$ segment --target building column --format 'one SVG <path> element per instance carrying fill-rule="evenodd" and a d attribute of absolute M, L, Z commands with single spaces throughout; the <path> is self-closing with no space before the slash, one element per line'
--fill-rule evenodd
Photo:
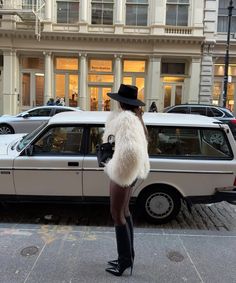
<path fill-rule="evenodd" d="M 15 50 L 9 50 L 3 52 L 4 59 L 3 70 L 3 114 L 7 114 L 14 115 L 18 113 L 19 109 L 19 61 Z"/>
<path fill-rule="evenodd" d="M 201 63 L 201 59 L 197 57 L 198 58 L 192 58 L 191 70 L 191 74 L 190 78 L 188 95 L 187 99 L 187 103 L 199 103 L 199 95 L 200 79 Z"/>
<path fill-rule="evenodd" d="M 52 73 L 53 75 L 52 68 L 53 64 L 52 63 L 52 53 L 50 52 L 44 52 L 45 60 L 45 68 L 44 85 L 44 104 L 46 104 L 49 99 L 53 97 L 52 88 L 52 84 L 53 78 Z"/>
<path fill-rule="evenodd" d="M 149 1 L 150 5 L 149 9 L 150 13 L 150 17 L 151 33 L 161 35 L 159 34 L 164 34 L 164 30 L 163 25 L 165 17 L 166 10 L 166 6 L 165 1 L 159 0 L 151 0 L 152 1 Z"/>
<path fill-rule="evenodd" d="M 194 11 L 193 15 L 192 26 L 195 27 L 194 31 L 194 35 L 197 36 L 202 36 L 203 31 L 204 15 L 205 1 L 203 0 L 199 0 L 197 1 L 192 1 L 192 10 Z"/>
<path fill-rule="evenodd" d="M 119 88 L 121 83 L 122 83 L 122 55 L 114 55 L 115 59 L 115 69 L 114 78 L 115 76 L 114 81 L 114 90 L 115 92 L 118 91 Z"/>
<path fill-rule="evenodd" d="M 44 26 L 43 29 L 46 33 L 47 32 L 52 31 L 52 1 L 50 0 L 46 0 L 45 5 L 45 19 L 43 23 Z"/>
<path fill-rule="evenodd" d="M 79 86 L 79 95 L 78 93 L 79 99 L 79 107 L 83 110 L 88 110 L 89 108 L 89 104 L 88 91 L 87 69 L 87 54 L 79 54 L 80 58 L 80 67 Z"/>
<path fill-rule="evenodd" d="M 89 11 L 88 5 L 89 5 L 87 0 L 84 0 L 80 1 L 80 32 L 87 32 L 88 26 L 88 9 Z"/>
<path fill-rule="evenodd" d="M 200 86 L 199 103 L 211 104 L 212 102 L 212 91 L 214 76 L 214 67 L 212 55 L 215 44 L 215 40 L 212 41 L 206 42 L 205 42 L 202 47 L 202 58 L 200 76 Z"/>
<path fill-rule="evenodd" d="M 161 72 L 161 57 L 155 56 L 150 56 L 148 64 L 148 69 L 146 93 L 146 110 L 148 110 L 150 106 L 153 101 L 156 103 L 158 110 L 163 109 L 164 105 L 163 100 L 161 96 L 161 82 L 160 78 Z"/>
<path fill-rule="evenodd" d="M 115 33 L 118 34 L 123 33 L 123 29 L 125 20 L 125 16 L 124 11 L 126 10 L 125 7 L 125 1 L 123 0 L 115 0 L 114 13 L 114 19 Z"/>
<path fill-rule="evenodd" d="M 122 55 L 114 55 L 115 59 L 114 76 L 114 80 L 113 91 L 116 92 L 119 90 L 120 85 L 122 82 Z M 115 102 L 112 100 L 111 101 L 112 110 L 117 108 L 117 103 L 113 103 Z"/>

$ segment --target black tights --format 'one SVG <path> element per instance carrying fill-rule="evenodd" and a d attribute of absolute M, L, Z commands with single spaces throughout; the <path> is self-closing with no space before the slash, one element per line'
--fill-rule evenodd
<path fill-rule="evenodd" d="M 124 225 L 126 222 L 125 216 L 126 217 L 130 216 L 129 206 L 130 196 L 131 198 L 132 188 L 130 187 L 122 187 L 112 181 L 110 181 L 110 209 L 111 213 L 115 226 L 120 225 Z"/>

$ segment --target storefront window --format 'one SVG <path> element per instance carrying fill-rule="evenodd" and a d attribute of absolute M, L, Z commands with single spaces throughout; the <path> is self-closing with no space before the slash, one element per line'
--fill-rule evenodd
<path fill-rule="evenodd" d="M 36 99 L 35 97 L 36 106 L 40 106 L 44 104 L 44 74 L 36 73 L 35 76 L 35 87 Z"/>
<path fill-rule="evenodd" d="M 145 70 L 146 62 L 144 61 L 138 61 L 132 60 L 134 61 L 128 60 L 124 60 L 123 71 L 126 72 L 141 72 L 141 73 L 145 72 Z"/>
<path fill-rule="evenodd" d="M 113 62 L 114 61 L 110 60 L 90 59 L 89 64 L 89 69 L 88 80 L 89 84 L 90 110 L 93 111 L 109 111 L 111 110 L 110 99 L 107 95 L 108 92 L 111 92 L 114 80 L 113 69 Z"/>
<path fill-rule="evenodd" d="M 22 105 L 25 106 L 30 106 L 30 74 L 28 73 L 24 74 L 23 73 L 22 80 Z"/>
<path fill-rule="evenodd" d="M 88 78 L 89 82 L 102 82 L 113 83 L 114 79 L 114 76 L 112 75 L 89 75 Z"/>
<path fill-rule="evenodd" d="M 65 97 L 65 75 L 63 74 L 56 74 L 55 85 L 56 83 L 56 97 L 63 98 Z"/>
<path fill-rule="evenodd" d="M 56 69 L 59 70 L 78 70 L 78 59 L 76 58 L 56 58 Z"/>
<path fill-rule="evenodd" d="M 145 75 L 146 61 L 136 60 L 124 60 L 123 65 L 123 83 L 125 84 L 134 85 L 138 87 L 138 98 L 143 101 L 145 100 L 145 94 L 144 96 L 145 90 Z"/>
<path fill-rule="evenodd" d="M 168 76 L 170 77 L 164 77 L 163 80 L 163 89 L 164 91 L 163 96 L 164 104 L 164 108 L 175 105 L 178 105 L 182 103 L 183 93 L 184 78 L 178 77 L 174 77 Z"/>
<path fill-rule="evenodd" d="M 40 58 L 24 57 L 22 59 L 22 64 L 21 64 L 23 69 L 39 69 L 43 70 L 44 68 L 44 60 Z"/>
<path fill-rule="evenodd" d="M 112 61 L 110 60 L 97 60 L 91 59 L 89 62 L 89 71 L 92 72 L 112 72 Z"/>
<path fill-rule="evenodd" d="M 143 102 L 144 100 L 144 82 L 145 82 L 144 78 L 140 77 L 138 77 L 136 78 L 136 82 L 135 84 L 138 88 L 138 99 L 142 100 Z"/>
<path fill-rule="evenodd" d="M 185 73 L 185 63 L 175 63 L 163 62 L 161 66 L 161 72 L 162 74 L 166 74 L 175 75 L 173 74 L 180 75 L 184 75 Z"/>
<path fill-rule="evenodd" d="M 215 64 L 214 69 L 214 76 L 213 99 L 213 104 L 217 105 L 221 105 L 222 103 L 222 98 L 224 79 L 224 72 L 225 68 L 224 64 Z M 235 86 L 236 68 L 236 64 L 230 64 L 228 68 L 228 81 L 227 90 L 226 107 L 230 109 L 232 111 L 234 111 L 234 98 Z"/>
<path fill-rule="evenodd" d="M 213 93 L 213 99 L 212 103 L 215 105 L 221 105 L 223 89 L 223 79 L 220 81 L 216 81 L 214 82 Z M 235 83 L 228 83 L 227 90 L 226 107 L 230 109 L 233 113 L 234 109 L 234 97 L 235 87 Z"/>
<path fill-rule="evenodd" d="M 224 76 L 224 67 L 225 69 L 224 65 L 220 64 L 222 65 L 215 64 L 214 69 L 215 67 L 214 72 L 215 76 Z M 228 68 L 228 75 L 231 76 L 236 76 L 236 65 L 232 64 L 230 64 Z"/>

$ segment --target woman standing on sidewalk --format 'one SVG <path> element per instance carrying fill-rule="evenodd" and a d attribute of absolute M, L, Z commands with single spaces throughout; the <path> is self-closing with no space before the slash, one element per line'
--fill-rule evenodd
<path fill-rule="evenodd" d="M 141 106 L 145 105 L 143 102 L 137 99 L 138 89 L 134 86 L 121 84 L 118 93 L 107 93 L 109 97 L 119 102 L 118 109 L 109 115 L 106 124 L 103 138 L 103 142 L 107 142 L 109 137 L 114 136 L 115 148 L 113 156 L 111 160 L 107 162 L 104 170 L 110 178 L 110 205 L 111 213 L 115 226 L 116 237 L 118 256 L 119 259 L 107 262 L 111 266 L 105 271 L 120 277 L 127 268 L 131 268 L 131 275 L 132 271 L 134 258 L 133 235 L 133 227 L 132 218 L 129 209 L 129 202 L 133 187 L 138 179 L 146 179 L 150 167 L 147 146 L 147 130 L 143 123 Z"/>

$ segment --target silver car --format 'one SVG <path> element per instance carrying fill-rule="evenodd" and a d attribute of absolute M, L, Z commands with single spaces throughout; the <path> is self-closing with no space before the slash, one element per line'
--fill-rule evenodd
<path fill-rule="evenodd" d="M 39 107 L 36 107 L 32 109 L 28 110 L 17 115 L 16 116 L 4 115 L 0 117 L 0 135 L 6 134 L 23 133 L 29 133 L 31 132 L 45 122 L 49 120 L 49 118 L 59 113 L 69 111 L 82 111 L 77 108 L 63 106 L 43 106 Z"/>

